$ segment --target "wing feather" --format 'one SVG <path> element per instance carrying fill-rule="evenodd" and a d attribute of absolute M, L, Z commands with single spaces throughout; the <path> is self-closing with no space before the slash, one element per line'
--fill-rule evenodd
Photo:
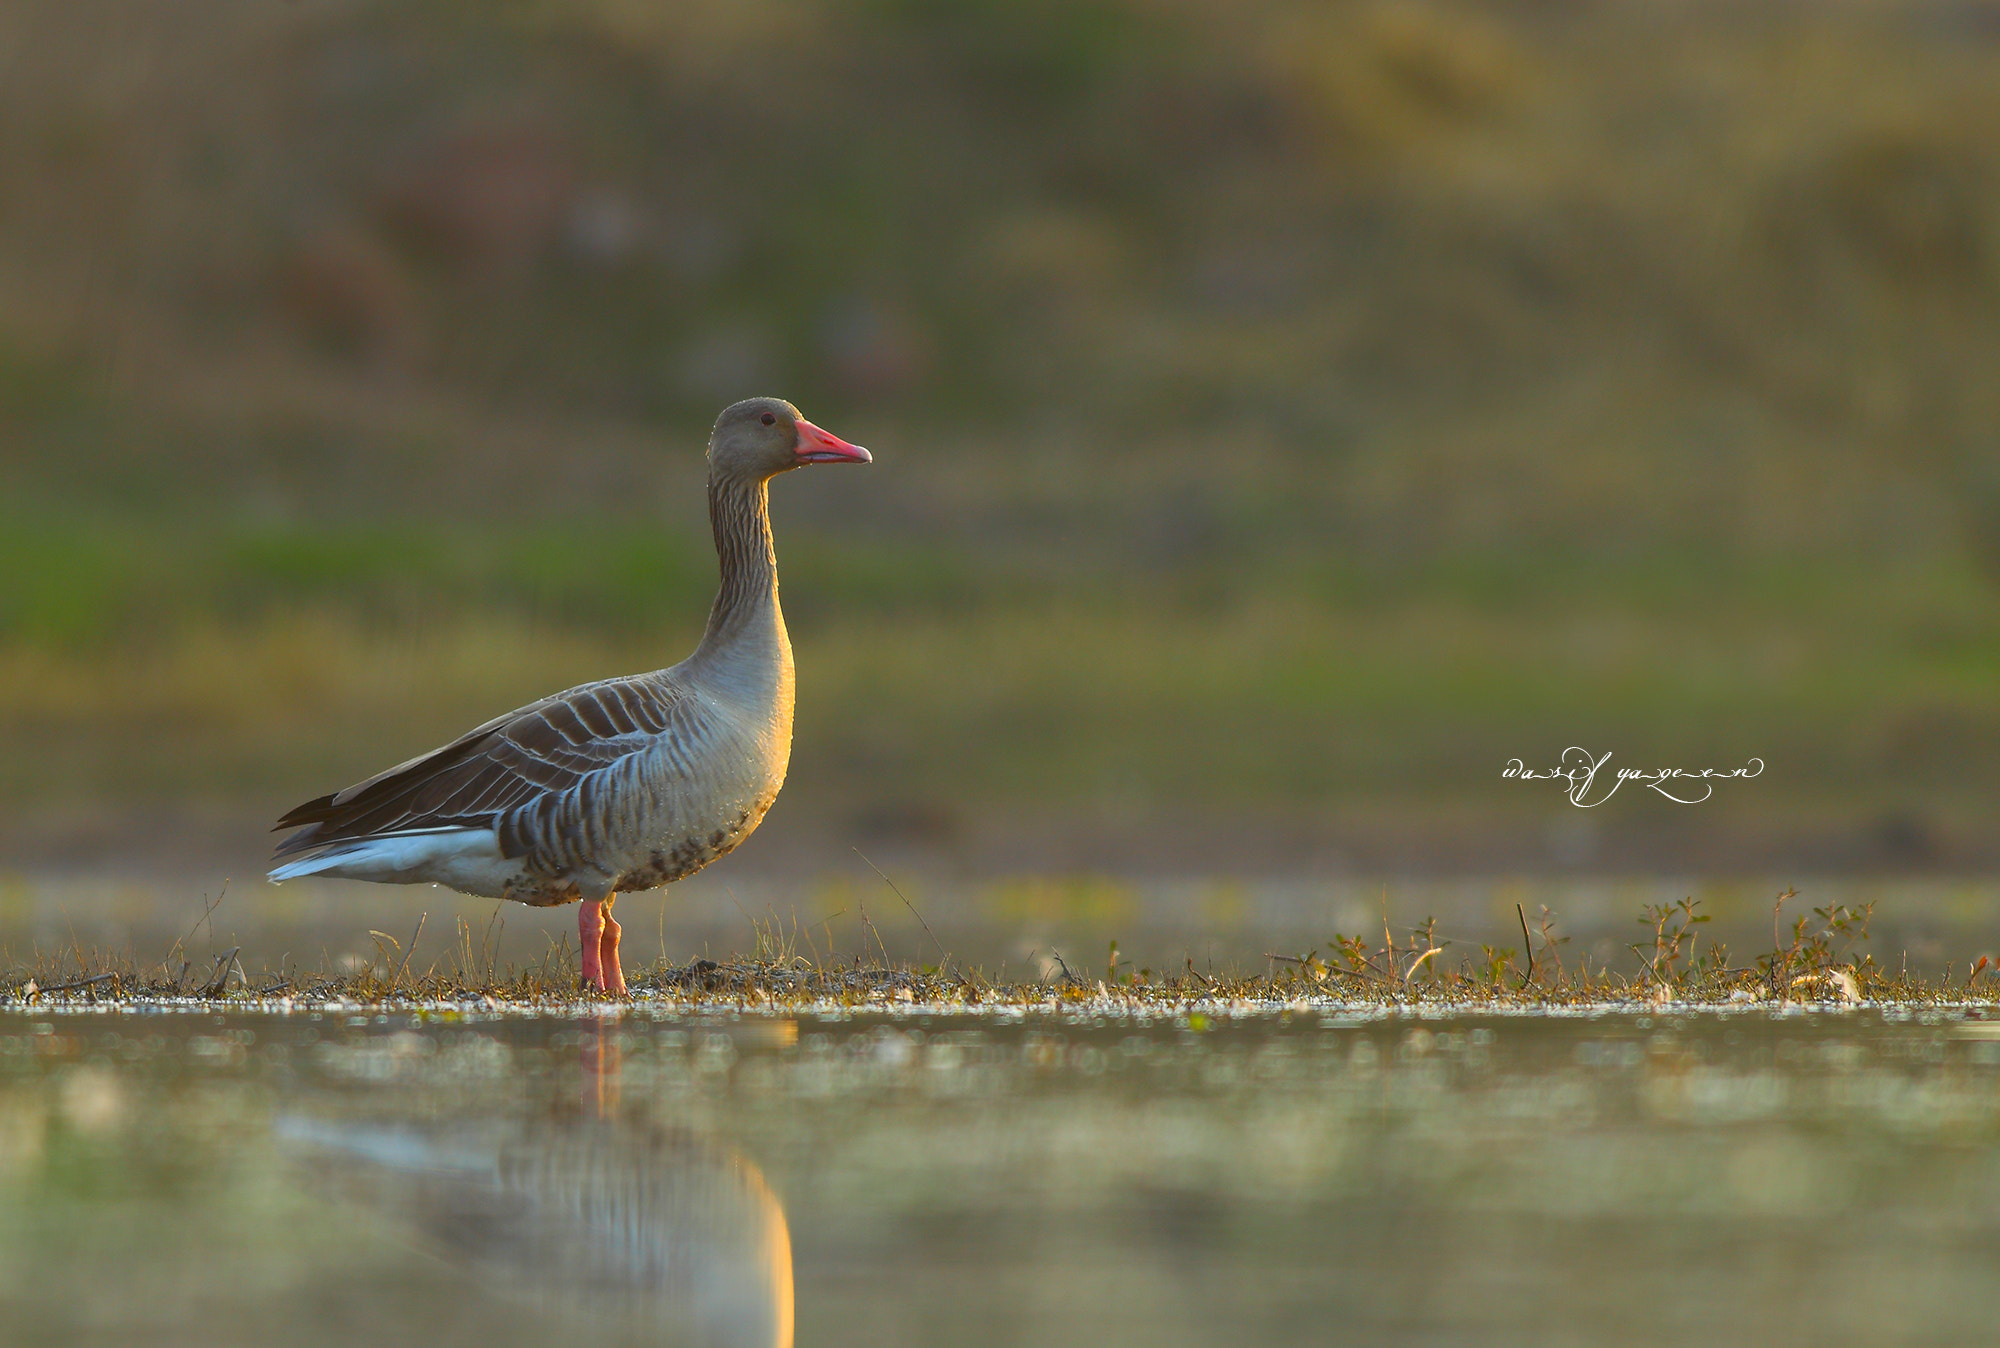
<path fill-rule="evenodd" d="M 580 801 L 599 799 L 611 768 L 650 747 L 656 737 L 686 722 L 693 701 L 683 689 L 662 675 L 651 674 L 578 686 L 494 719 L 450 743 L 339 792 L 304 803 L 283 816 L 276 827 L 300 829 L 277 847 L 276 857 L 285 858 L 344 841 L 424 829 L 495 825 L 501 815 L 544 804 L 574 790 Z"/>

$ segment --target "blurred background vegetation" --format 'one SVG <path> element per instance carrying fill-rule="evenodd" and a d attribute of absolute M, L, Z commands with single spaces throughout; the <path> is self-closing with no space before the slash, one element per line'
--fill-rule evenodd
<path fill-rule="evenodd" d="M 14 1 L 0 9 L 0 846 L 21 860 L 205 840 L 252 854 L 273 810 L 362 775 L 554 687 L 678 660 L 698 634 L 714 580 L 699 485 L 705 429 L 726 401 L 774 391 L 878 454 L 875 468 L 789 476 L 773 491 L 786 600 L 802 671 L 794 772 L 779 811 L 789 838 L 939 849 L 971 866 L 1416 868 L 1993 867 L 2000 750 L 2000 4 L 1202 0 L 308 0 Z M 1691 810 L 1633 788 L 1589 816 L 1498 774 L 1510 757 L 1546 765 L 1571 743 L 1615 754 L 1611 766 L 1770 767 Z"/>

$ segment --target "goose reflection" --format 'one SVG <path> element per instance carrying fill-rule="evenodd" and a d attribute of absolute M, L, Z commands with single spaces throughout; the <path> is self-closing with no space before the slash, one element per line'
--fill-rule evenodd
<path fill-rule="evenodd" d="M 738 1152 L 687 1135 L 588 1112 L 523 1121 L 418 1125 L 283 1115 L 273 1124 L 279 1141 L 344 1196 L 414 1231 L 421 1241 L 487 1281 L 604 1323 L 625 1325 L 662 1344 L 728 1348 L 789 1348 L 793 1340 L 793 1284 L 789 1232 L 782 1207 L 756 1167 Z M 586 1059 L 586 1110 L 615 1098 L 615 1065 Z"/>

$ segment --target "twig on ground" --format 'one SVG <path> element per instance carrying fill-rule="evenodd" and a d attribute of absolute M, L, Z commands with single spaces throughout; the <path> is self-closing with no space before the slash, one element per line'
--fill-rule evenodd
<path fill-rule="evenodd" d="M 221 995 L 226 988 L 228 978 L 232 972 L 241 972 L 235 960 L 242 947 L 235 947 L 218 958 L 215 970 L 212 974 L 210 981 L 204 985 L 197 995 L 204 999 L 212 999 Z"/>
<path fill-rule="evenodd" d="M 28 995 L 43 995 L 51 993 L 73 991 L 92 986 L 119 977 L 115 971 L 44 987 L 37 987 L 32 982 L 28 985 L 35 990 Z"/>
<path fill-rule="evenodd" d="M 1051 947 L 1052 956 L 1062 972 L 1066 981 L 1069 985 L 1081 988 L 1085 986 L 1071 971 L 1057 949 Z"/>

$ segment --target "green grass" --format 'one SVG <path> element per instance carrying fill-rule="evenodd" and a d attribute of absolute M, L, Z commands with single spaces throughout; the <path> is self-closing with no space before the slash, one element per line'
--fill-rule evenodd
<path fill-rule="evenodd" d="M 1690 580 L 1674 556 L 1635 559 L 1616 571 L 1557 556 L 1455 564 L 1388 576 L 1378 588 L 1313 572 L 1215 572 L 1212 594 L 1190 600 L 1186 571 L 1156 578 L 1081 566 L 1056 583 L 1037 562 L 931 542 L 854 540 L 803 528 L 785 539 L 786 601 L 802 674 L 793 795 L 818 805 L 951 799 L 965 805 L 1087 806 L 1120 801 L 1219 808 L 1367 800 L 1488 800 L 1510 757 L 1545 765 L 1571 743 L 1615 753 L 1614 766 L 1735 767 L 1755 754 L 1772 769 L 1736 788 L 1730 810 L 1863 807 L 1889 787 L 1950 810 L 2000 785 L 2000 620 L 1980 579 L 1959 566 L 1861 567 L 1828 559 L 1706 565 Z M 215 529 L 195 534 L 101 522 L 67 529 L 31 522 L 3 531 L 10 583 L 0 601 L 0 723 L 17 751 L 0 764 L 0 798 L 142 800 L 161 792 L 283 794 L 369 771 L 556 687 L 678 660 L 697 639 L 714 583 L 706 543 L 653 530 L 544 531 L 500 540 L 463 528 Z"/>

